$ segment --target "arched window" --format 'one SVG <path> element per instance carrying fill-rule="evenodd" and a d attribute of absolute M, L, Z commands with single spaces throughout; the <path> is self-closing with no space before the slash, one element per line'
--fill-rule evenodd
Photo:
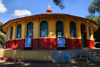
<path fill-rule="evenodd" d="M 30 21 L 27 25 L 27 36 L 33 36 L 33 23 L 31 22 Z"/>
<path fill-rule="evenodd" d="M 10 39 L 14 38 L 13 37 L 13 26 L 11 26 L 10 31 Z"/>
<path fill-rule="evenodd" d="M 86 31 L 85 26 L 85 24 L 83 22 L 81 25 L 81 31 Z"/>
<path fill-rule="evenodd" d="M 40 24 L 40 37 L 48 37 L 48 22 L 46 21 L 42 21 Z"/>
<path fill-rule="evenodd" d="M 18 24 L 17 27 L 17 33 L 16 31 L 17 35 L 16 33 L 16 38 L 21 38 L 21 24 Z"/>
<path fill-rule="evenodd" d="M 64 36 L 64 31 L 63 22 L 61 21 L 57 21 L 56 26 L 56 37 L 60 36 Z"/>
<path fill-rule="evenodd" d="M 77 37 L 76 34 L 76 25 L 74 21 L 71 21 L 70 24 L 70 36 L 73 37 Z"/>
<path fill-rule="evenodd" d="M 91 40 L 91 30 L 89 25 L 89 37 Z"/>

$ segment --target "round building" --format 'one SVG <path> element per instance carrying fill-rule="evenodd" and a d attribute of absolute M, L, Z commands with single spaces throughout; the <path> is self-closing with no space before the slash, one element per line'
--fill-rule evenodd
<path fill-rule="evenodd" d="M 41 50 L 48 50 L 65 49 L 76 49 L 88 47 L 90 48 L 95 47 L 94 42 L 94 33 L 98 28 L 98 26 L 94 21 L 80 17 L 70 15 L 61 13 L 53 13 L 51 9 L 47 9 L 46 12 L 46 13 L 39 14 L 25 17 L 15 19 L 11 20 L 10 20 L 2 26 L 3 31 L 6 32 L 6 48 L 9 49 L 24 49 Z"/>

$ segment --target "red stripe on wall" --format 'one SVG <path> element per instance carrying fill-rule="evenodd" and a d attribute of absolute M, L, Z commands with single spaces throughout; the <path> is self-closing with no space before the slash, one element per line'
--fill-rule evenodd
<path fill-rule="evenodd" d="M 38 50 L 39 46 L 38 48 L 38 39 L 32 39 L 32 49 L 34 50 Z"/>
<path fill-rule="evenodd" d="M 81 45 L 81 39 L 66 39 L 66 49 L 75 49 L 83 47 Z"/>
<path fill-rule="evenodd" d="M 50 49 L 50 39 L 48 38 L 42 38 L 44 39 L 39 39 L 39 47 L 38 45 L 39 49 L 41 49 L 45 50 Z"/>
<path fill-rule="evenodd" d="M 88 40 L 87 39 L 88 47 L 95 47 L 95 45 L 93 40 Z"/>
<path fill-rule="evenodd" d="M 11 40 L 6 42 L 6 47 L 8 48 L 12 48 L 15 44 L 15 40 Z"/>
<path fill-rule="evenodd" d="M 52 49 L 56 50 L 57 48 L 57 39 L 55 38 L 50 38 L 50 49 Z"/>
<path fill-rule="evenodd" d="M 15 40 L 7 41 L 6 44 L 6 48 L 15 49 L 24 49 L 25 39 L 21 39 L 19 40 Z"/>
<path fill-rule="evenodd" d="M 25 39 L 21 39 L 19 40 L 15 40 L 15 43 L 16 45 L 12 47 L 19 49 L 24 49 Z"/>
<path fill-rule="evenodd" d="M 32 39 L 32 50 L 53 50 L 57 49 L 57 38 L 45 38 L 41 39 Z M 6 44 L 7 50 L 8 48 L 13 49 L 24 49 L 25 41 L 25 39 L 21 39 L 19 40 L 15 40 L 7 41 Z M 66 49 L 77 49 L 82 48 L 81 41 L 81 39 L 73 39 L 67 38 L 65 39 L 66 43 Z M 95 47 L 94 42 L 93 40 L 87 40 L 85 46 L 86 47 Z"/>
<path fill-rule="evenodd" d="M 49 50 L 55 49 L 53 50 L 57 49 L 57 39 L 55 38 L 45 38 L 41 39 L 32 39 L 32 49 L 35 50 L 42 50 L 51 49 Z"/>

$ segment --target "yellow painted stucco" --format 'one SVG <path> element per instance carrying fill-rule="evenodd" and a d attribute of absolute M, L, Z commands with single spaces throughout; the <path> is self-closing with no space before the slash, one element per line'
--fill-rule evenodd
<path fill-rule="evenodd" d="M 51 51 L 32 51 L 18 50 L 10 50 L 0 49 L 0 57 L 12 58 L 17 59 L 26 59 L 30 60 L 28 59 L 33 60 L 52 60 L 52 56 Z"/>
<path fill-rule="evenodd" d="M 8 41 L 7 38 L 6 39 L 8 42 L 10 39 L 10 29 L 12 25 L 13 27 L 13 36 L 12 40 L 25 39 L 26 35 L 26 31 L 27 25 L 30 21 L 31 22 L 33 23 L 33 38 L 56 38 L 56 22 L 60 20 L 61 21 L 63 22 L 64 26 L 64 37 L 66 38 L 77 39 L 81 39 L 81 24 L 84 23 L 85 25 L 87 37 L 88 40 L 89 38 L 89 30 L 88 26 L 90 26 L 91 30 L 91 40 L 94 40 L 93 29 L 93 27 L 89 21 L 88 22 L 86 21 L 75 19 L 69 17 L 61 18 L 56 18 L 50 17 L 52 18 L 40 18 L 28 20 L 20 21 L 9 24 L 6 28 L 6 29 L 9 29 L 8 36 Z M 48 22 L 48 37 L 40 37 L 40 24 L 43 20 L 44 22 L 44 20 Z M 70 22 L 73 21 L 74 21 L 76 25 L 76 31 L 77 37 L 73 38 L 70 37 Z M 21 24 L 22 28 L 21 29 L 21 38 L 16 38 L 17 25 L 20 24 Z M 6 35 L 7 37 L 7 30 L 6 31 Z"/>

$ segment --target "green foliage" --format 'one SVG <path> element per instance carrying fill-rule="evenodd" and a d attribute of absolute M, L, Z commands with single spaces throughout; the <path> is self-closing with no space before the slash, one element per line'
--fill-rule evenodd
<path fill-rule="evenodd" d="M 3 44 L 3 46 L 6 42 L 6 36 L 1 30 L 0 33 L 0 44 Z M 2 22 L 0 22 L 0 26 L 1 26 L 5 23 Z"/>
<path fill-rule="evenodd" d="M 53 0 L 53 1 L 55 4 L 56 5 L 60 8 L 61 8 L 61 10 L 65 8 L 64 4 L 62 4 L 66 1 L 74 1 L 75 0 L 65 0 L 65 1 L 63 0 Z"/>
<path fill-rule="evenodd" d="M 100 20 L 99 16 L 96 16 L 91 20 L 95 21 L 99 26 L 100 24 Z"/>
<path fill-rule="evenodd" d="M 1 44 L 5 44 L 6 40 L 6 35 L 2 32 L 0 30 L 0 42 Z"/>
<path fill-rule="evenodd" d="M 91 20 L 96 16 L 93 14 L 89 14 L 91 15 L 85 16 L 87 19 L 91 19 Z"/>
<path fill-rule="evenodd" d="M 99 26 L 100 24 L 100 16 L 96 16 L 93 14 L 91 14 L 85 17 L 88 19 L 90 19 L 97 23 Z"/>
<path fill-rule="evenodd" d="M 1 27 L 4 23 L 0 21 L 0 25 Z"/>
<path fill-rule="evenodd" d="M 53 1 L 55 4 L 56 5 L 60 7 L 62 9 L 66 8 L 65 7 L 63 4 L 63 0 L 53 0 Z"/>
<path fill-rule="evenodd" d="M 88 9 L 89 13 L 95 14 L 95 12 L 98 12 L 100 16 L 100 0 L 94 0 L 94 2 L 91 2 L 93 3 L 89 5 Z"/>

